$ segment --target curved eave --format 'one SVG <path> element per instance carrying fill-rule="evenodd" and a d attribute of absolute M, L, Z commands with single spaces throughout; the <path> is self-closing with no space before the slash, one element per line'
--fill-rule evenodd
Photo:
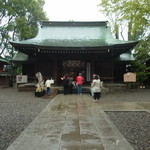
<path fill-rule="evenodd" d="M 57 53 L 96 53 L 94 54 L 101 53 L 99 54 L 110 53 L 110 52 L 112 53 L 116 56 L 121 55 L 119 54 L 124 53 L 132 49 L 138 42 L 130 42 L 121 44 L 107 45 L 103 46 L 87 47 L 69 47 L 53 46 L 45 46 L 41 45 L 27 44 L 15 43 L 11 42 L 12 46 L 16 48 L 15 49 L 27 54 L 32 53 L 54 53 L 52 54 Z"/>
<path fill-rule="evenodd" d="M 3 65 L 9 64 L 9 61 L 2 58 L 0 58 L 0 64 L 5 64 Z"/>
<path fill-rule="evenodd" d="M 107 47 L 106 48 L 107 48 L 109 47 L 110 49 L 110 47 L 113 48 L 128 46 L 134 46 L 138 44 L 137 40 L 136 42 L 120 43 L 122 44 L 118 43 L 120 44 L 111 44 L 99 46 L 87 46 L 85 45 L 81 46 L 83 45 L 79 46 L 72 46 L 74 47 L 70 46 L 49 46 L 33 44 L 28 44 L 20 43 L 10 42 L 11 45 L 16 48 L 19 47 L 24 47 L 29 48 L 27 47 L 38 48 L 43 48 L 48 49 L 52 48 L 59 49 L 64 49 L 68 48 L 75 49 L 82 49 L 97 48 L 95 49 L 99 48 L 99 49 Z"/>
<path fill-rule="evenodd" d="M 60 54 L 71 53 L 75 54 L 82 53 L 84 54 L 89 53 L 106 53 L 110 52 L 110 48 L 109 46 L 101 47 L 55 47 L 45 46 L 29 45 L 28 46 L 23 44 L 18 44 L 20 45 L 16 44 L 18 45 L 13 45 L 15 49 L 24 53 L 27 54 L 41 53 L 48 54 Z"/>
<path fill-rule="evenodd" d="M 140 42 L 138 41 L 134 41 L 132 42 L 125 43 L 119 44 L 114 44 L 113 47 L 115 48 L 116 47 L 129 46 L 135 46 Z"/>
<path fill-rule="evenodd" d="M 27 55 L 23 53 L 20 52 L 17 54 L 16 55 L 11 61 L 16 62 L 25 62 L 29 60 L 29 59 L 28 55 Z"/>

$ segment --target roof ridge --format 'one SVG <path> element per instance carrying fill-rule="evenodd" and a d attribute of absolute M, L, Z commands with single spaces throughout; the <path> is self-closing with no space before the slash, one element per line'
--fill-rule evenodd
<path fill-rule="evenodd" d="M 40 21 L 40 25 L 43 26 L 107 26 L 108 21 L 46 21 L 42 20 L 44 21 Z"/>

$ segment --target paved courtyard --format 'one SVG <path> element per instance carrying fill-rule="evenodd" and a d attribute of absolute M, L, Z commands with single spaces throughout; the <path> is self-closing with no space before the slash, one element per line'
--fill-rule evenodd
<path fill-rule="evenodd" d="M 69 95 L 65 95 L 61 94 L 57 95 L 54 99 L 48 99 L 34 98 L 32 93 L 18 92 L 14 89 L 5 89 L 2 93 L 13 92 L 12 96 L 16 96 L 16 98 L 18 103 L 23 103 L 23 100 L 30 99 L 28 102 L 32 105 L 36 105 L 35 109 L 37 108 L 36 101 L 44 107 L 39 107 L 39 111 L 35 114 L 36 118 L 30 123 L 30 120 L 28 126 L 26 125 L 25 129 L 11 145 L 6 150 L 68 150 L 128 150 L 134 150 L 133 146 L 124 136 L 107 114 L 107 112 L 144 112 L 148 113 L 148 118 L 149 120 L 150 106 L 150 90 L 136 90 L 133 92 L 107 93 L 103 94 L 100 103 L 93 103 L 91 96 L 89 94 L 75 95 L 77 94 Z M 3 109 L 3 114 L 5 113 L 6 109 Z M 150 150 L 148 146 L 146 150 Z M 23 94 L 25 98 L 21 97 Z M 6 98 L 6 95 L 2 97 Z M 9 101 L 7 105 L 10 105 Z M 131 120 L 127 120 L 127 121 L 131 122 Z M 3 98 L 3 103 L 5 103 L 4 100 Z M 10 101 L 12 101 L 10 96 Z M 44 102 L 44 104 L 41 103 Z"/>

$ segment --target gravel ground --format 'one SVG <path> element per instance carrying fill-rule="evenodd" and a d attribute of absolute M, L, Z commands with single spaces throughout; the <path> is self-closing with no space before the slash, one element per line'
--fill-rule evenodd
<path fill-rule="evenodd" d="M 150 150 L 150 113 L 146 112 L 120 112 L 114 111 L 116 112 L 106 112 L 106 113 L 108 116 L 113 122 L 124 136 L 127 140 L 133 147 L 136 150 Z M 150 89 L 136 89 L 136 90 L 129 92 L 119 92 L 102 94 L 102 101 L 105 102 L 150 102 Z"/>
<path fill-rule="evenodd" d="M 52 99 L 49 99 L 35 98 L 33 92 L 18 92 L 17 89 L 13 88 L 7 88 L 3 89 L 0 89 L 0 150 L 6 150 L 6 149 L 20 134 L 34 119 L 46 106 L 51 100 Z M 133 92 L 129 92 L 111 93 L 102 94 L 102 101 L 109 102 L 140 102 L 150 102 L 150 90 L 148 89 L 141 89 Z M 122 112 L 120 116 L 118 112 L 118 116 L 116 120 L 116 114 L 111 112 L 109 116 L 113 121 L 117 120 L 116 126 L 118 124 L 119 124 L 123 125 L 119 122 L 123 122 L 124 118 L 129 117 L 129 119 L 126 119 L 126 125 L 133 120 L 132 124 L 131 122 L 131 127 L 135 128 L 134 127 L 133 121 L 134 123 L 139 119 L 137 118 L 141 118 L 143 119 L 139 124 L 143 126 L 143 131 L 146 130 L 145 127 L 147 124 L 143 124 L 141 123 L 150 121 L 149 113 L 147 116 L 147 113 L 143 115 L 143 113 L 139 112 L 140 117 L 136 117 L 137 114 L 132 114 L 130 115 Z M 131 139 L 133 138 L 134 140 L 134 136 L 130 133 Z M 122 133 L 124 128 L 122 125 L 121 127 L 117 127 L 123 130 Z M 138 150 L 150 150 L 150 149 L 135 149 Z M 141 143 L 143 142 L 140 137 Z M 128 134 L 129 133 L 125 131 L 125 133 L 127 133 Z"/>
<path fill-rule="evenodd" d="M 35 98 L 33 92 L 18 92 L 17 89 L 13 88 L 7 88 L 5 89 L 0 89 L 0 150 L 5 150 L 20 134 L 34 119 L 46 106 L 51 100 L 52 99 L 49 99 Z"/>
<path fill-rule="evenodd" d="M 106 112 L 106 113 L 113 122 L 124 136 L 131 145 L 133 146 L 134 150 L 150 150 L 150 113 L 146 112 Z"/>
<path fill-rule="evenodd" d="M 150 102 L 150 89 L 135 89 L 133 92 L 133 90 L 129 92 L 120 92 L 106 93 L 102 93 L 101 101 L 104 102 Z"/>

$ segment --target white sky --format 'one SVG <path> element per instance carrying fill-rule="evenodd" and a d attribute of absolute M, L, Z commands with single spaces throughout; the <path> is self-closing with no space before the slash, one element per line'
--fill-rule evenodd
<path fill-rule="evenodd" d="M 100 0 L 45 0 L 44 10 L 46 13 L 50 21 L 71 21 L 69 20 L 78 21 L 105 21 L 107 20 L 99 11 L 99 7 L 96 5 L 98 5 Z"/>

